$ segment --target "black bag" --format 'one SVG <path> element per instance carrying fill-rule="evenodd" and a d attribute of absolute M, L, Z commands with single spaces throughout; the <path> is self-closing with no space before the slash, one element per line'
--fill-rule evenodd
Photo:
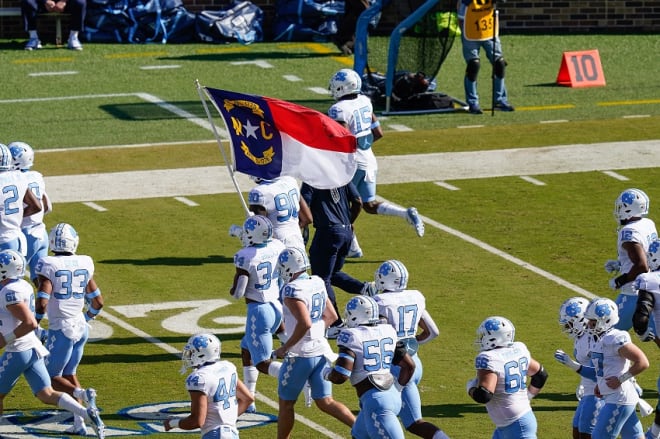
<path fill-rule="evenodd" d="M 195 21 L 195 29 L 196 37 L 200 42 L 215 43 L 222 43 L 232 41 L 237 41 L 242 44 L 249 44 L 255 42 L 263 41 L 263 32 L 262 28 L 263 16 L 263 11 L 256 5 L 248 1 L 236 2 L 228 9 L 217 11 L 203 11 L 197 14 Z"/>

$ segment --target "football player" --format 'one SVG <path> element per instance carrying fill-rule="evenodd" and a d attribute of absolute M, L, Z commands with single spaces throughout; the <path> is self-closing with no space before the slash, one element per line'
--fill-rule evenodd
<path fill-rule="evenodd" d="M 422 412 L 421 399 L 418 387 L 422 377 L 423 367 L 417 352 L 419 345 L 429 342 L 439 335 L 438 327 L 426 309 L 426 303 L 424 295 L 418 290 L 407 289 L 408 271 L 404 264 L 397 260 L 388 260 L 381 264 L 375 273 L 375 285 L 379 293 L 373 297 L 379 305 L 379 315 L 396 330 L 399 341 L 405 345 L 416 366 L 413 378 L 402 390 L 402 408 L 399 415 L 406 430 L 418 436 L 428 439 L 448 439 L 447 435 L 438 427 L 422 418 Z M 398 377 L 400 368 L 394 365 L 392 369 L 393 376 Z"/>
<path fill-rule="evenodd" d="M 559 349 L 555 351 L 554 357 L 557 361 L 582 376 L 576 394 L 579 400 L 572 422 L 572 439 L 590 439 L 600 401 L 594 394 L 596 383 L 595 369 L 591 363 L 589 342 L 591 338 L 587 330 L 587 321 L 585 317 L 585 312 L 589 304 L 588 300 L 582 297 L 572 297 L 563 302 L 559 311 L 559 323 L 564 333 L 573 340 L 573 349 L 576 361 L 572 359 L 570 355 Z"/>
<path fill-rule="evenodd" d="M 237 426 L 237 418 L 246 411 L 248 407 L 254 400 L 250 392 L 242 381 L 238 377 L 236 368 L 231 362 L 220 360 L 221 344 L 219 339 L 212 334 L 202 333 L 191 336 L 182 351 L 182 374 L 192 368 L 191 372 L 186 379 L 186 388 L 189 392 L 191 403 L 190 414 L 184 418 L 169 418 L 164 421 L 164 428 L 166 432 L 176 428 L 183 430 L 192 430 L 200 428 L 201 438 L 233 439 L 239 437 Z"/>
<path fill-rule="evenodd" d="M 350 379 L 360 401 L 360 411 L 351 432 L 353 438 L 380 437 L 386 437 L 394 439 L 404 439 L 404 433 L 397 417 L 402 405 L 400 390 L 410 382 L 414 373 L 415 364 L 402 343 L 398 343 L 395 329 L 389 324 L 380 322 L 378 304 L 371 296 L 354 296 L 346 305 L 344 315 L 346 327 L 342 329 L 337 339 L 339 355 L 334 367 L 325 367 L 323 374 L 324 378 L 336 384 L 341 384 Z M 391 372 L 391 364 L 400 366 L 399 377 L 395 378 Z"/>
<path fill-rule="evenodd" d="M 41 203 L 42 209 L 31 215 L 24 215 L 21 225 L 22 232 L 25 236 L 27 245 L 26 252 L 26 258 L 30 272 L 31 279 L 36 286 L 38 286 L 37 276 L 35 267 L 40 258 L 47 256 L 48 252 L 48 232 L 43 221 L 44 215 L 52 211 L 52 205 L 45 189 L 45 184 L 43 176 L 40 172 L 32 169 L 34 161 L 34 152 L 31 146 L 23 142 L 16 141 L 8 144 L 13 160 L 13 169 L 20 171 L 26 180 L 29 188 Z"/>
<path fill-rule="evenodd" d="M 654 322 L 657 329 L 660 319 L 660 240 L 656 240 L 650 244 L 647 259 L 651 272 L 640 274 L 636 279 L 633 287 L 638 293 L 637 307 L 633 319 L 633 326 L 636 333 L 642 341 L 647 341 L 654 340 L 657 345 L 659 341 L 654 333 L 650 323 Z M 655 417 L 654 422 L 645 435 L 647 439 L 660 439 L 660 399 L 655 410 Z M 660 378 L 657 382 L 660 391 Z"/>
<path fill-rule="evenodd" d="M 273 237 L 283 242 L 286 247 L 306 248 L 301 230 L 312 222 L 311 213 L 304 199 L 302 199 L 298 185 L 295 179 L 289 176 L 281 176 L 271 180 L 254 177 L 250 177 L 258 184 L 248 193 L 248 205 L 250 212 L 267 217 L 273 225 Z M 233 224 L 230 228 L 230 235 L 239 237 L 243 229 Z"/>
<path fill-rule="evenodd" d="M 0 210 L 0 249 L 12 249 L 26 256 L 26 246 L 25 237 L 21 229 L 21 224 L 24 217 L 32 215 L 42 210 L 41 202 L 28 187 L 28 181 L 21 173 L 11 172 L 13 167 L 12 153 L 6 145 L 0 143 L 0 204 L 5 207 Z"/>
<path fill-rule="evenodd" d="M 468 381 L 466 388 L 468 395 L 475 401 L 486 405 L 488 413 L 496 427 L 493 437 L 514 437 L 520 439 L 536 439 L 537 422 L 529 401 L 538 394 L 545 384 L 548 376 L 542 365 L 532 357 L 525 344 L 514 340 L 515 328 L 509 320 L 500 316 L 492 316 L 485 319 L 478 328 L 476 343 L 481 350 L 475 359 L 476 377 Z M 532 377 L 528 385 L 527 376 Z"/>
<path fill-rule="evenodd" d="M 24 257 L 16 251 L 3 249 L 0 253 L 0 319 L 2 323 L 2 335 L 0 339 L 0 346 L 4 351 L 0 360 L 3 366 L 0 372 L 0 413 L 2 413 L 4 399 L 16 384 L 20 375 L 24 376 L 34 395 L 42 402 L 70 412 L 76 417 L 83 418 L 91 423 L 97 437 L 103 439 L 105 435 L 105 428 L 96 407 L 85 408 L 67 393 L 54 390 L 51 384 L 51 379 L 44 363 L 44 358 L 49 355 L 48 349 L 44 347 L 34 332 L 38 325 L 33 311 L 34 307 L 33 286 L 24 279 L 26 265 Z"/>
<path fill-rule="evenodd" d="M 273 226 L 269 219 L 259 214 L 246 219 L 243 226 L 242 239 L 244 246 L 234 256 L 234 263 L 236 270 L 230 293 L 233 298 L 237 300 L 244 298 L 247 306 L 247 316 L 245 334 L 241 341 L 241 353 L 243 366 L 244 382 L 251 393 L 255 394 L 259 372 L 278 378 L 281 362 L 270 360 L 273 349 L 273 334 L 284 333 L 282 322 L 282 305 L 279 300 L 277 263 L 279 255 L 285 247 L 282 242 L 273 238 Z M 256 409 L 253 402 L 247 411 L 253 413 Z"/>
<path fill-rule="evenodd" d="M 649 198 L 641 189 L 631 188 L 623 191 L 617 198 L 615 202 L 614 215 L 619 225 L 617 243 L 617 259 L 606 261 L 605 266 L 606 271 L 610 273 L 619 273 L 619 275 L 610 279 L 609 283 L 610 287 L 619 293 L 615 301 L 618 307 L 618 321 L 615 328 L 627 331 L 632 327 L 632 319 L 637 303 L 637 294 L 633 287 L 633 282 L 638 275 L 649 271 L 647 255 L 650 243 L 658 238 L 656 227 L 653 221 L 647 217 L 649 210 Z"/>
<path fill-rule="evenodd" d="M 372 149 L 372 144 L 383 136 L 383 131 L 373 109 L 372 101 L 365 95 L 361 93 L 362 82 L 360 77 L 353 69 L 341 69 L 334 74 L 330 80 L 329 89 L 332 96 L 336 102 L 329 108 L 328 114 L 331 118 L 344 126 L 356 136 L 358 149 L 356 155 L 358 167 L 353 179 L 353 183 L 358 190 L 363 204 L 363 208 L 367 213 L 374 214 L 398 216 L 408 221 L 415 229 L 418 236 L 422 237 L 424 233 L 424 224 L 419 216 L 416 208 L 412 207 L 405 209 L 394 205 L 388 202 L 381 202 L 376 199 L 376 179 L 378 166 L 376 158 Z M 355 236 L 349 257 L 362 257 L 362 252 Z"/>
<path fill-rule="evenodd" d="M 307 274 L 309 263 L 304 248 L 287 248 L 280 254 L 278 267 L 284 284 L 281 290 L 284 308 L 283 315 L 288 339 L 274 353 L 277 358 L 285 358 L 280 372 L 278 391 L 279 398 L 278 439 L 290 438 L 294 424 L 294 405 L 306 382 L 311 382 L 312 398 L 320 409 L 350 427 L 355 423 L 355 417 L 345 405 L 333 399 L 331 383 L 323 379 L 322 371 L 324 367 L 332 362 L 335 356 L 325 336 L 325 330 L 338 318 L 335 309 L 328 301 L 324 280 L 317 276 Z"/>
<path fill-rule="evenodd" d="M 49 233 L 49 246 L 54 255 L 41 258 L 35 268 L 39 287 L 36 297 L 35 316 L 38 323 L 48 314 L 48 327 L 46 345 L 51 354 L 44 360 L 55 390 L 65 392 L 86 403 L 89 408 L 96 409 L 96 390 L 92 388 L 82 388 L 77 376 L 77 369 L 84 353 L 84 349 L 89 336 L 89 326 L 87 322 L 95 318 L 104 306 L 103 296 L 94 279 L 95 266 L 91 256 L 75 254 L 80 240 L 75 229 L 68 223 L 59 223 Z M 67 432 L 79 435 L 85 435 L 87 430 L 83 417 L 75 414 L 73 426 Z"/>
<path fill-rule="evenodd" d="M 592 434 L 593 438 L 617 438 L 620 434 L 622 439 L 641 439 L 644 435 L 642 425 L 637 416 L 636 407 L 640 398 L 631 379 L 649 367 L 648 359 L 642 350 L 632 343 L 629 332 L 615 328 L 619 319 L 617 306 L 612 300 L 605 298 L 596 298 L 590 303 L 585 312 L 588 330 L 593 337 L 591 348 L 591 360 L 596 372 L 597 384 L 594 392 L 596 396 L 603 399 L 604 404 L 599 410 Z"/>

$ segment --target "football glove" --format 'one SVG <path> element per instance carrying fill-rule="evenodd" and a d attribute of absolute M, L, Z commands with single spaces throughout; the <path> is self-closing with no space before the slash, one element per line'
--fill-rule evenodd
<path fill-rule="evenodd" d="M 573 360 L 570 356 L 562 350 L 559 349 L 555 351 L 554 357 L 557 361 L 567 367 L 576 372 L 580 369 L 581 365 L 577 362 Z"/>
<path fill-rule="evenodd" d="M 229 236 L 234 237 L 241 239 L 242 237 L 243 232 L 243 228 L 240 226 L 233 224 L 232 224 L 229 229 Z"/>
<path fill-rule="evenodd" d="M 617 260 L 608 260 L 604 265 L 605 271 L 609 273 L 615 273 L 620 271 L 621 263 Z"/>
<path fill-rule="evenodd" d="M 651 328 L 650 325 L 644 333 L 640 335 L 640 334 L 635 333 L 642 342 L 647 342 L 655 340 L 656 337 Z"/>

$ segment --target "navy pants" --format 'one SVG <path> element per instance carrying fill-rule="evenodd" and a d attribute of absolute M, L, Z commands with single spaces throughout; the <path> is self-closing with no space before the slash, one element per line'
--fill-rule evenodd
<path fill-rule="evenodd" d="M 360 294 L 365 283 L 341 271 L 343 267 L 353 236 L 353 231 L 349 224 L 345 226 L 333 226 L 326 228 L 317 228 L 311 243 L 309 251 L 310 255 L 310 262 L 312 274 L 317 275 L 324 280 L 328 295 L 338 315 L 342 315 L 337 305 L 336 297 L 333 285 L 351 294 Z M 336 324 L 341 322 L 340 316 Z"/>
<path fill-rule="evenodd" d="M 44 0 L 21 0 L 21 7 L 25 30 L 28 31 L 37 29 L 37 14 L 40 12 L 46 12 Z M 72 15 L 71 24 L 71 30 L 76 31 L 82 31 L 84 28 L 84 23 L 86 11 L 86 0 L 67 0 L 64 12 Z"/>

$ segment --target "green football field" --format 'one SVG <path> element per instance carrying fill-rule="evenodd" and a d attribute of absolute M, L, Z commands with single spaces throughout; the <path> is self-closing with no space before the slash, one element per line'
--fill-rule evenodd
<path fill-rule="evenodd" d="M 489 438 L 493 428 L 484 408 L 465 395 L 465 382 L 474 375 L 475 329 L 487 315 L 504 315 L 516 325 L 516 338 L 525 342 L 550 375 L 542 394 L 532 402 L 542 439 L 569 438 L 578 376 L 553 360 L 554 349 L 570 350 L 571 344 L 556 324 L 561 301 L 579 293 L 615 298 L 602 264 L 616 255 L 616 224 L 611 213 L 615 197 L 626 187 L 642 187 L 651 198 L 651 218 L 658 217 L 660 170 L 642 159 L 628 160 L 624 146 L 616 174 L 601 172 L 565 172 L 555 168 L 533 176 L 542 186 L 516 176 L 448 180 L 458 191 L 429 182 L 379 185 L 378 195 L 401 205 L 415 205 L 426 220 L 426 236 L 420 240 L 400 219 L 362 215 L 355 226 L 366 257 L 347 262 L 345 271 L 368 281 L 382 260 L 398 258 L 410 269 L 410 286 L 425 293 L 429 310 L 440 328 L 440 336 L 419 351 L 425 367 L 421 388 L 424 417 L 458 439 Z M 224 165 L 194 84 L 280 98 L 325 111 L 332 102 L 325 89 L 332 72 L 351 65 L 351 58 L 338 56 L 331 44 L 305 43 L 238 45 L 87 45 L 81 54 L 48 46 L 34 53 L 23 52 L 17 42 L 0 42 L 3 78 L 0 100 L 0 141 L 25 140 L 37 150 L 35 167 L 47 177 L 129 171 L 186 168 Z M 136 184 L 135 195 L 104 202 L 101 187 L 96 201 L 57 203 L 46 219 L 48 227 L 65 220 L 81 233 L 80 253 L 92 255 L 96 263 L 96 279 L 107 301 L 78 372 L 82 384 L 98 389 L 98 402 L 110 436 L 192 437 L 182 432 L 163 434 L 159 423 L 170 413 L 185 412 L 187 399 L 178 354 L 191 333 L 206 329 L 220 336 L 224 357 L 240 367 L 239 347 L 246 305 L 232 300 L 228 293 L 234 274 L 232 259 L 240 244 L 226 232 L 231 224 L 240 224 L 244 214 L 236 193 L 154 198 L 138 198 L 142 187 Z M 386 136 L 374 146 L 377 156 L 522 148 L 586 143 L 660 139 L 659 41 L 656 35 L 503 36 L 509 93 L 517 112 L 478 116 L 462 114 L 381 117 Z M 62 437 L 67 416 L 39 403 L 22 379 L 5 401 L 0 438 Z M 599 49 L 607 86 L 579 89 L 554 86 L 563 51 Z M 261 375 L 258 385 L 257 416 L 242 418 L 241 437 L 275 438 L 277 409 L 276 379 Z M 350 437 L 349 430 L 315 408 L 299 405 L 294 438 Z M 458 43 L 442 67 L 437 88 L 462 99 L 463 64 Z M 659 354 L 656 347 L 639 343 L 651 360 L 651 368 L 639 377 L 646 400 L 655 405 Z M 334 387 L 334 397 L 358 411 L 356 393 L 347 384 Z M 485 108 L 490 92 L 489 67 L 481 71 L 480 91 Z M 338 292 L 341 305 L 351 296 Z M 645 429 L 653 417 L 642 419 Z"/>

